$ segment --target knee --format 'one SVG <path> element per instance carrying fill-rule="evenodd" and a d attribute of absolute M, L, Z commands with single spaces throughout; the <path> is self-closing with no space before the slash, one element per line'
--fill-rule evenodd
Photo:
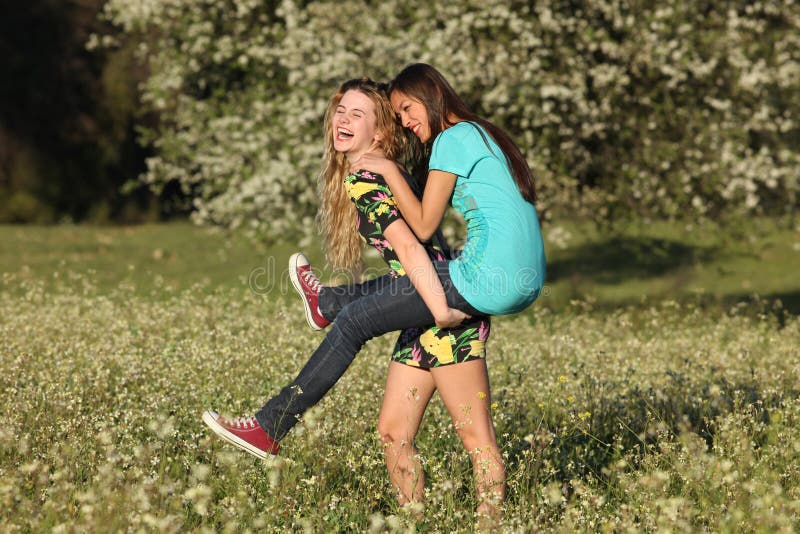
<path fill-rule="evenodd" d="M 372 337 L 368 331 L 369 320 L 364 320 L 362 309 L 358 302 L 353 302 L 342 308 L 336 317 L 333 324 L 333 328 L 339 331 L 341 334 L 349 339 L 357 339 L 363 343 Z"/>
<path fill-rule="evenodd" d="M 403 425 L 397 424 L 393 421 L 385 419 L 379 419 L 377 429 L 384 446 L 392 446 L 396 448 L 400 447 L 404 448 L 413 446 L 413 441 L 415 436 L 408 428 Z"/>
<path fill-rule="evenodd" d="M 332 345 L 338 348 L 343 348 L 356 354 L 370 338 L 363 333 L 358 321 L 349 305 L 341 309 L 335 318 L 326 336 L 326 340 Z"/>

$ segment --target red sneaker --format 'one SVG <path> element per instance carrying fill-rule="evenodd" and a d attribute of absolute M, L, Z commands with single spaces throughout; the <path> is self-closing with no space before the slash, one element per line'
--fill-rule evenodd
<path fill-rule="evenodd" d="M 296 290 L 303 300 L 307 321 L 310 327 L 314 330 L 322 330 L 331 323 L 323 317 L 319 310 L 318 303 L 319 295 L 322 285 L 318 278 L 313 272 L 307 257 L 302 253 L 294 253 L 289 260 L 289 272 L 292 283 Z"/>
<path fill-rule="evenodd" d="M 254 417 L 227 418 L 212 410 L 206 410 L 202 416 L 203 421 L 219 436 L 228 442 L 251 454 L 265 460 L 268 454 L 277 455 L 279 450 L 279 443 L 268 435 L 258 423 Z"/>

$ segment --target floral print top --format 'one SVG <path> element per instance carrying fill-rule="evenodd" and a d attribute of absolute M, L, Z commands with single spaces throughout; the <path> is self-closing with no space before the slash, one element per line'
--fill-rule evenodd
<path fill-rule="evenodd" d="M 443 329 L 433 326 L 426 328 L 412 328 L 402 331 L 393 351 L 392 360 L 409 365 L 426 368 L 463 362 L 485 357 L 485 344 L 490 332 L 490 321 L 488 317 L 473 317 L 455 328 Z M 364 241 L 378 251 L 391 270 L 392 276 L 404 276 L 405 272 L 394 250 L 384 236 L 385 229 L 393 222 L 402 218 L 388 185 L 381 175 L 361 170 L 345 178 L 345 189 L 358 211 L 358 230 Z M 451 259 L 439 239 L 435 238 L 423 245 L 432 261 L 445 261 Z"/>

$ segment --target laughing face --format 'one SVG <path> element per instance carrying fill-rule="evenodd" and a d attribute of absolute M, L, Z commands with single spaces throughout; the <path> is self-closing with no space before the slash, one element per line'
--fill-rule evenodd
<path fill-rule="evenodd" d="M 401 122 L 402 126 L 412 131 L 419 139 L 422 143 L 426 143 L 431 137 L 431 131 L 427 109 L 423 103 L 418 100 L 407 95 L 399 90 L 392 91 L 390 99 L 393 110 Z"/>
<path fill-rule="evenodd" d="M 345 92 L 335 110 L 331 123 L 334 149 L 346 155 L 349 161 L 355 161 L 363 154 L 369 151 L 381 139 L 376 127 L 376 118 L 375 105 L 369 97 L 357 90 L 350 90 Z"/>

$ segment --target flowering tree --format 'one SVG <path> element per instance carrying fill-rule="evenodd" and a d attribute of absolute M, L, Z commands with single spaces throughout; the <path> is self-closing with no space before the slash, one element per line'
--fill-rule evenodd
<path fill-rule="evenodd" d="M 649 217 L 713 216 L 796 209 L 800 179 L 800 127 L 800 5 L 790 0 L 741 3 L 665 0 L 657 3 L 614 0 L 556 1 L 467 0 L 457 3 L 410 1 L 109 0 L 103 15 L 120 30 L 115 38 L 138 40 L 140 57 L 151 73 L 143 86 L 143 105 L 161 115 L 159 128 L 143 132 L 142 141 L 158 149 L 142 179 L 156 188 L 175 180 L 193 197 L 196 221 L 249 229 L 265 237 L 311 235 L 322 143 L 321 121 L 327 99 L 343 79 L 364 75 L 387 80 L 409 62 L 427 61 L 442 71 L 476 111 L 506 128 L 519 143 L 534 171 L 541 193 L 540 210 L 548 216 L 569 212 L 600 219 L 633 215 Z M 107 36 L 89 43 L 112 45 L 114 38 Z"/>

